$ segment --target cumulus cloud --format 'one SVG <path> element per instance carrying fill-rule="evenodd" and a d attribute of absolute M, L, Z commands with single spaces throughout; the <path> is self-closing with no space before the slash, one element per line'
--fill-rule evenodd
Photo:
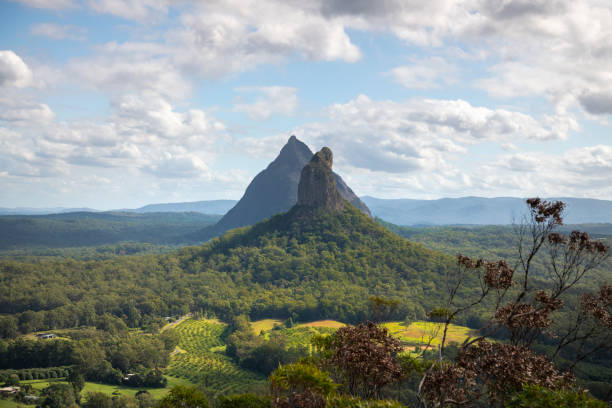
<path fill-rule="evenodd" d="M 266 87 L 249 87 L 237 88 L 236 91 L 242 93 L 254 93 L 259 95 L 253 103 L 239 103 L 234 106 L 234 110 L 240 112 L 246 112 L 251 119 L 260 120 L 266 119 L 275 114 L 289 116 L 295 113 L 299 103 L 297 94 L 298 88 L 278 86 L 268 86 Z"/>
<path fill-rule="evenodd" d="M 91 9 L 98 13 L 109 14 L 119 17 L 132 20 L 148 21 L 160 15 L 165 15 L 168 11 L 168 7 L 169 1 L 161 0 L 89 0 L 88 4 Z"/>
<path fill-rule="evenodd" d="M 434 168 L 445 162 L 444 157 L 449 154 L 464 153 L 467 146 L 487 141 L 506 143 L 517 140 L 538 140 L 563 139 L 567 137 L 566 118 L 545 117 L 541 121 L 521 112 L 474 106 L 462 100 L 413 99 L 405 102 L 383 101 L 373 101 L 365 95 L 360 95 L 356 99 L 329 107 L 327 111 L 329 122 L 306 125 L 301 131 L 319 145 L 333 144 L 353 166 L 390 172 L 403 172 Z"/>
<path fill-rule="evenodd" d="M 103 124 L 92 120 L 74 120 L 69 122 L 50 120 L 37 126 L 31 121 L 24 121 L 20 127 L 14 131 L 3 130 L 2 141 L 6 146 L 2 155 L 7 165 L 1 170 L 12 176 L 41 177 L 52 174 L 64 174 L 74 172 L 76 167 L 88 167 L 127 172 L 152 175 L 164 178 L 210 178 L 209 164 L 215 161 L 218 139 L 224 137 L 224 125 L 206 112 L 195 109 L 180 112 L 166 100 L 155 94 L 125 95 L 113 102 L 110 116 Z M 8 120 L 2 115 L 1 120 Z"/>
<path fill-rule="evenodd" d="M 68 68 L 72 78 L 76 79 L 84 86 L 113 95 L 118 95 L 128 93 L 136 93 L 151 92 L 167 98 L 182 98 L 188 95 L 191 89 L 190 81 L 182 75 L 179 69 L 166 58 L 152 56 L 147 52 L 142 55 L 126 50 L 113 53 L 103 53 L 95 58 L 74 60 L 69 63 Z"/>
<path fill-rule="evenodd" d="M 55 114 L 47 104 L 34 102 L 23 97 L 19 98 L 3 96 L 0 96 L 0 120 L 11 122 L 15 124 L 24 123 L 46 122 L 52 120 L 55 116 Z"/>
<path fill-rule="evenodd" d="M 612 186 L 609 182 L 612 177 L 612 147 L 607 145 L 597 145 L 570 149 L 560 154 L 551 154 L 531 152 L 526 152 L 500 156 L 494 161 L 482 165 L 479 170 L 479 181 L 484 188 L 511 191 L 523 196 L 535 195 L 562 196 L 612 197 Z"/>
<path fill-rule="evenodd" d="M 62 40 L 66 39 L 70 40 L 81 41 L 85 40 L 85 30 L 81 27 L 70 25 L 60 25 L 52 23 L 39 23 L 32 26 L 30 31 L 32 34 L 46 37 L 57 40 Z"/>
<path fill-rule="evenodd" d="M 213 77 L 246 70 L 265 63 L 275 63 L 296 55 L 306 59 L 313 60 L 354 62 L 361 58 L 361 51 L 350 39 L 341 20 L 326 18 L 306 3 L 302 5 L 275 0 L 256 1 L 252 0 L 210 1 L 198 3 L 194 10 L 181 16 L 182 27 L 170 31 L 168 35 L 169 43 L 179 45 L 174 60 L 196 74 Z"/>
<path fill-rule="evenodd" d="M 33 81 L 33 77 L 32 72 L 25 62 L 17 54 L 10 50 L 0 50 L 0 87 L 9 86 L 20 88 L 26 87 L 32 85 Z"/>
<path fill-rule="evenodd" d="M 587 93 L 579 97 L 580 102 L 586 111 L 590 113 L 595 115 L 602 114 L 612 114 L 612 90 L 605 92 Z"/>
<path fill-rule="evenodd" d="M 319 11 L 326 17 L 341 19 L 346 27 L 375 31 L 389 31 L 406 42 L 414 45 L 442 47 L 459 40 L 467 51 L 484 49 L 486 59 L 495 63 L 488 68 L 491 74 L 478 82 L 479 86 L 494 96 L 505 97 L 528 96 L 546 96 L 557 110 L 566 110 L 578 104 L 593 114 L 608 114 L 609 110 L 602 106 L 600 94 L 610 94 L 612 51 L 609 40 L 612 36 L 612 9 L 609 2 L 584 0 L 507 0 L 440 0 L 425 2 L 408 2 L 397 0 L 384 0 L 379 2 L 330 0 L 320 2 Z M 427 74 L 413 67 L 400 69 L 394 75 L 400 84 L 403 76 L 410 87 L 428 80 Z"/>
<path fill-rule="evenodd" d="M 428 57 L 421 59 L 412 59 L 410 64 L 394 68 L 389 72 L 395 81 L 407 88 L 418 89 L 438 88 L 444 84 L 450 84 L 456 82 L 458 73 L 456 67 L 440 57 Z"/>
<path fill-rule="evenodd" d="M 50 9 L 56 10 L 75 7 L 78 3 L 74 0 L 15 0 L 18 2 L 27 6 L 35 8 Z"/>

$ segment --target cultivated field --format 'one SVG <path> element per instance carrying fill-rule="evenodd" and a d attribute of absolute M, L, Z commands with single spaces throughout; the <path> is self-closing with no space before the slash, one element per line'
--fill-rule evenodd
<path fill-rule="evenodd" d="M 265 377 L 261 375 L 241 368 L 231 359 L 224 354 L 225 348 L 224 337 L 227 325 L 218 321 L 202 319 L 201 320 L 187 319 L 171 329 L 178 331 L 180 338 L 178 346 L 183 352 L 174 354 L 166 373 L 172 376 L 187 379 L 209 393 L 215 395 L 242 393 L 265 385 Z"/>

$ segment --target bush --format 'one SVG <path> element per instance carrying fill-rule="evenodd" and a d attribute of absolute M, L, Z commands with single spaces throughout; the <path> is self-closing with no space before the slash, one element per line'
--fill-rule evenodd
<path fill-rule="evenodd" d="M 161 400 L 157 406 L 159 408 L 174 408 L 178 407 L 183 408 L 209 408 L 209 404 L 206 395 L 194 387 L 188 387 L 179 385 L 172 388 L 168 394 Z"/>
<path fill-rule="evenodd" d="M 87 394 L 86 401 L 82 405 L 83 408 L 113 408 L 113 399 L 105 393 L 99 392 L 89 392 Z"/>
<path fill-rule="evenodd" d="M 5 385 L 6 386 L 15 386 L 19 385 L 20 381 L 20 379 L 18 375 L 16 374 L 10 374 L 6 380 Z"/>
<path fill-rule="evenodd" d="M 219 397 L 219 401 L 218 408 L 271 408 L 272 404 L 269 397 L 259 396 L 252 394 L 236 394 L 238 395 L 223 396 Z"/>
<path fill-rule="evenodd" d="M 592 398 L 586 393 L 573 390 L 552 390 L 536 386 L 526 386 L 507 403 L 506 408 L 548 408 L 552 407 L 559 408 L 606 408 L 609 406 L 602 401 Z"/>

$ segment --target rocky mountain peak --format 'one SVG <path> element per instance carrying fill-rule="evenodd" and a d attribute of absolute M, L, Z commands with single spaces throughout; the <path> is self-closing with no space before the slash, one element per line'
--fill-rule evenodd
<path fill-rule="evenodd" d="M 341 210 L 344 206 L 345 201 L 338 189 L 335 176 L 332 171 L 333 159 L 332 151 L 328 147 L 324 147 L 312 157 L 310 161 L 302 170 L 298 188 L 298 206 L 320 207 L 333 210 Z"/>

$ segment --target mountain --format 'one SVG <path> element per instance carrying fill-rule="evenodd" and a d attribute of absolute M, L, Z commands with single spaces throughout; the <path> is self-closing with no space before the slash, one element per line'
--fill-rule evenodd
<path fill-rule="evenodd" d="M 332 154 L 328 148 L 322 148 L 302 170 L 298 186 L 298 202 L 287 212 L 277 214 L 252 226 L 234 229 L 198 247 L 186 247 L 179 252 L 180 266 L 187 274 L 189 281 L 200 286 L 192 292 L 201 294 L 195 301 L 197 307 L 214 312 L 218 316 L 226 319 L 237 313 L 245 313 L 254 319 L 274 316 L 289 317 L 301 320 L 332 318 L 353 322 L 370 317 L 368 299 L 374 295 L 401 300 L 395 317 L 408 315 L 412 318 L 424 318 L 426 310 L 433 308 L 443 294 L 445 272 L 456 266 L 454 258 L 410 242 L 393 233 L 359 210 L 341 196 L 332 171 Z"/>
<path fill-rule="evenodd" d="M 380 199 L 366 196 L 361 198 L 371 210 L 373 215 L 398 225 L 505 225 L 520 222 L 526 208 L 524 198 L 507 197 L 491 198 L 476 197 L 446 198 L 435 200 L 394 199 Z M 612 201 L 577 198 L 552 197 L 546 200 L 559 200 L 566 203 L 564 222 L 568 224 L 599 223 L 612 223 Z"/>
<path fill-rule="evenodd" d="M 291 136 L 280 152 L 277 158 L 273 161 L 251 181 L 243 196 L 239 201 L 217 224 L 202 231 L 199 238 L 206 239 L 220 235 L 231 229 L 251 225 L 275 214 L 288 211 L 297 201 L 298 195 L 298 187 L 301 171 L 313 156 L 312 151 L 302 142 L 298 140 L 295 136 Z M 332 173 L 340 193 L 343 197 L 369 216 L 370 214 L 368 209 L 346 184 L 339 175 Z"/>
<path fill-rule="evenodd" d="M 206 214 L 219 214 L 221 215 L 226 213 L 238 202 L 235 200 L 211 200 L 207 201 L 186 202 L 151 204 L 135 209 L 126 211 L 141 213 L 162 212 L 196 212 Z"/>
<path fill-rule="evenodd" d="M 100 210 L 93 209 L 89 208 L 70 208 L 62 207 L 44 208 L 22 207 L 10 208 L 0 207 L 0 215 L 40 215 L 57 214 L 77 212 L 99 212 Z"/>

